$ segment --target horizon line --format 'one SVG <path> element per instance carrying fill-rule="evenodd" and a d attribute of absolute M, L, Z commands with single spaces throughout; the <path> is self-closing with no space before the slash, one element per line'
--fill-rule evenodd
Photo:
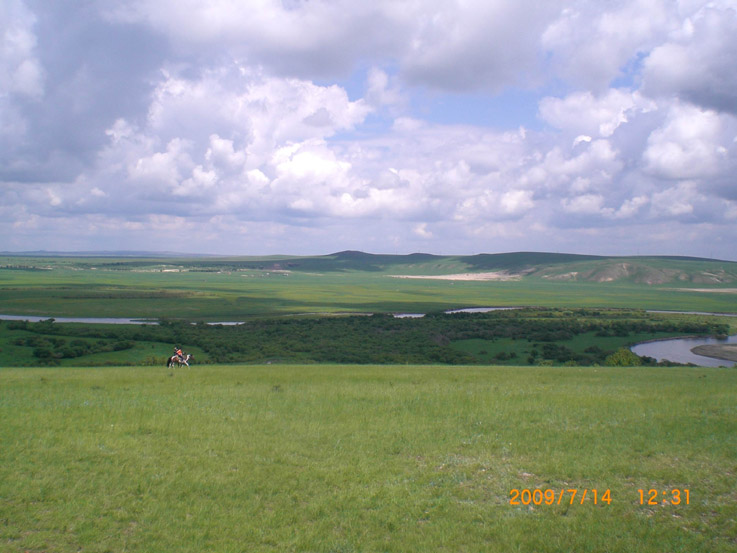
<path fill-rule="evenodd" d="M 378 253 L 347 249 L 335 252 L 320 254 L 291 254 L 279 253 L 267 254 L 205 253 L 141 250 L 42 250 L 0 251 L 0 256 L 11 257 L 17 256 L 22 257 L 38 256 L 43 257 L 122 257 L 133 258 L 137 257 L 148 258 L 164 257 L 169 258 L 203 257 L 218 258 L 228 258 L 249 257 L 253 258 L 284 257 L 304 258 L 317 257 L 327 257 L 345 254 L 360 254 L 374 256 L 390 256 L 401 257 L 423 255 L 438 257 L 469 257 L 493 255 L 535 254 L 607 258 L 663 258 L 725 262 L 736 263 L 737 260 L 724 259 L 678 254 L 600 254 L 523 250 L 500 252 L 481 252 L 472 254 L 452 253 L 438 254 L 423 252 L 399 253 Z"/>

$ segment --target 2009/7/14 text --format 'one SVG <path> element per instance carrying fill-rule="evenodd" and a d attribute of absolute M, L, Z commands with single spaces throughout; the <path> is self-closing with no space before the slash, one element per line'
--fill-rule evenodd
<path fill-rule="evenodd" d="M 587 489 L 570 488 L 561 490 L 545 489 L 510 489 L 510 505 L 569 505 L 578 504 L 582 505 L 588 500 L 590 504 L 597 505 L 601 504 L 612 505 L 612 494 L 610 489 L 605 489 L 602 494 L 598 489 Z M 664 490 L 652 489 L 638 489 L 639 499 L 639 505 L 690 505 L 690 490 L 686 488 L 673 488 Z"/>
<path fill-rule="evenodd" d="M 571 488 L 558 490 L 548 489 L 543 490 L 539 489 L 514 489 L 510 490 L 510 505 L 551 505 L 572 504 L 577 503 L 583 505 L 587 499 L 595 505 L 601 504 L 610 505 L 612 501 L 610 489 L 605 489 L 602 494 L 596 489 L 582 489 Z"/>

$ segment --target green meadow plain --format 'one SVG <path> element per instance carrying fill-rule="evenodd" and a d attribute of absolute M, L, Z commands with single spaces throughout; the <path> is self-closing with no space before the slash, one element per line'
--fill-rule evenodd
<path fill-rule="evenodd" d="M 0 552 L 146 551 L 295 552 L 491 551 L 737 552 L 737 370 L 694 367 L 502 366 L 322 364 L 193 365 L 190 369 L 167 369 L 160 365 L 74 367 L 72 358 L 59 367 L 0 367 Z M 737 313 L 737 296 L 731 290 L 734 264 L 658 259 L 646 265 L 630 262 L 624 278 L 611 279 L 624 264 L 599 265 L 599 260 L 573 256 L 559 270 L 542 267 L 520 279 L 487 281 L 393 279 L 391 274 L 438 274 L 519 269 L 519 258 L 461 260 L 419 256 L 400 260 L 353 254 L 306 261 L 285 271 L 289 258 L 249 260 L 0 259 L 0 313 L 38 316 L 162 318 L 190 321 L 267 321 L 345 313 L 428 312 L 475 306 L 529 306 L 566 309 L 652 309 Z M 111 338 L 76 338 L 99 351 L 84 359 L 123 363 L 135 350 L 115 347 L 124 339 L 111 333 Z M 170 343 L 149 341 L 136 354 L 156 360 L 170 351 Z M 735 331 L 734 318 L 668 314 L 664 319 L 714 321 Z M 12 358 L 21 346 L 0 342 L 0 360 Z M 582 349 L 588 333 L 570 340 Z M 661 275 L 676 275 L 676 281 L 657 282 Z M 627 337 L 608 336 L 614 347 Z M 22 339 L 37 335 L 18 328 Z M 179 328 L 164 324 L 162 334 Z M 702 282 L 716 274 L 720 282 Z"/>
<path fill-rule="evenodd" d="M 356 251 L 315 258 L 214 259 L 66 258 L 0 258 L 0 314 L 75 317 L 180 318 L 205 321 L 244 320 L 250 317 L 305 313 L 376 312 L 426 312 L 477 306 L 519 306 L 629 308 L 721 312 L 737 312 L 737 294 L 729 292 L 737 279 L 737 263 L 694 260 L 647 258 L 625 263 L 615 259 L 590 260 L 586 257 L 549 254 L 524 254 L 463 258 L 427 256 L 374 256 Z M 489 271 L 526 276 L 507 280 L 475 281 L 408 279 L 395 276 L 441 275 Z M 566 280 L 569 274 L 589 275 L 585 280 Z M 623 265 L 629 268 L 625 275 L 620 271 Z"/>
<path fill-rule="evenodd" d="M 6 369 L 0 372 L 0 551 L 84 551 L 265 551 L 491 551 L 729 552 L 737 550 L 737 370 L 696 368 L 646 368 L 370 366 L 208 366 L 172 371 L 160 368 Z M 513 490 L 521 490 L 520 504 L 512 504 Z"/>

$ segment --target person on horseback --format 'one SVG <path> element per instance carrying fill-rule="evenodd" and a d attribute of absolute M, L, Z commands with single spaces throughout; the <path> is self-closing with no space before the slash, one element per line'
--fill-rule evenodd
<path fill-rule="evenodd" d="M 194 357 L 190 354 L 184 355 L 180 347 L 175 347 L 173 355 L 168 358 L 166 364 L 167 368 L 171 367 L 176 363 L 180 367 L 183 365 L 189 367 L 189 361 Z"/>

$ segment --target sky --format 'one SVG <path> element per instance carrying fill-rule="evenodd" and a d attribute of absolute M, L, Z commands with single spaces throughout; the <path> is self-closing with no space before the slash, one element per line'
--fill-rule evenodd
<path fill-rule="evenodd" d="M 1 0 L 0 5 L 0 251 L 165 251 L 230 255 L 323 254 L 350 249 L 378 253 L 470 254 L 521 251 L 542 251 L 614 255 L 685 255 L 737 260 L 737 0 L 549 0 L 84 0 Z"/>

